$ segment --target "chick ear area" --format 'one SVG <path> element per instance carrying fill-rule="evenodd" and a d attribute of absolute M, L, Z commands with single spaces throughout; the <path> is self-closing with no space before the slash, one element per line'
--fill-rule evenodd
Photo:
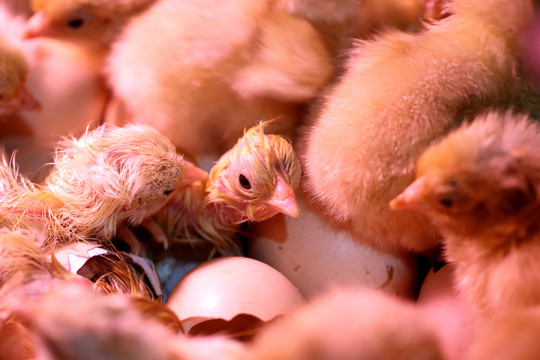
<path fill-rule="evenodd" d="M 493 194 L 499 198 L 501 209 L 506 216 L 511 216 L 516 214 L 536 201 L 537 197 L 537 193 L 534 184 L 525 167 L 520 164 L 516 159 L 506 157 L 502 158 L 493 159 L 491 165 L 496 172 L 491 175 L 500 182 L 500 194 Z"/>

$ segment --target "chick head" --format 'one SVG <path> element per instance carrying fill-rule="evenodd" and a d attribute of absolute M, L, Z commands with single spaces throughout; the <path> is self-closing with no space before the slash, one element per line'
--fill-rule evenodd
<path fill-rule="evenodd" d="M 233 148 L 223 155 L 212 169 L 210 173 L 210 193 L 208 197 L 209 202 L 223 202 L 243 213 L 243 220 L 256 221 L 264 221 L 280 212 L 290 216 L 297 217 L 299 212 L 295 197 L 294 190 L 298 188 L 300 179 L 300 168 L 298 158 L 291 144 L 284 138 L 278 135 L 265 134 L 264 129 L 270 122 L 263 122 L 249 129 Z"/>
<path fill-rule="evenodd" d="M 540 126 L 529 121 L 526 116 L 514 116 L 492 112 L 475 118 L 471 124 L 465 124 L 438 143 L 433 145 L 422 154 L 417 163 L 417 179 L 390 203 L 391 208 L 402 208 L 423 211 L 444 229 L 474 233 L 484 233 L 514 230 L 513 224 L 527 220 L 532 214 L 532 206 L 537 200 L 538 167 L 540 158 L 535 153 L 536 143 L 540 134 Z"/>
<path fill-rule="evenodd" d="M 132 14 L 144 8 L 154 0 L 133 0 L 119 3 L 115 1 L 99 0 L 32 0 L 32 6 L 35 12 L 28 22 L 25 33 L 25 38 L 30 38 L 42 36 L 60 38 L 72 41 L 76 41 L 88 44 L 109 45 L 115 38 L 127 18 Z"/>
<path fill-rule="evenodd" d="M 10 113 L 19 110 L 24 110 L 39 109 L 39 104 L 25 87 L 25 83 L 28 72 L 28 67 L 26 62 L 22 55 L 13 47 L 6 43 L 0 42 L 0 115 Z"/>

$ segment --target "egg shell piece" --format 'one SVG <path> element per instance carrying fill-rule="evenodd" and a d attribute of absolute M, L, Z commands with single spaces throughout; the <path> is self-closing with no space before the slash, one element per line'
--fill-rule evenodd
<path fill-rule="evenodd" d="M 337 285 L 359 285 L 380 289 L 391 294 L 410 299 L 416 297 L 419 285 L 417 257 L 408 253 L 393 254 L 381 252 L 363 243 L 345 229 L 340 229 L 330 224 L 314 209 L 300 192 L 297 199 L 301 215 L 297 218 L 286 217 L 279 214 L 269 220 L 254 225 L 252 238 L 249 243 L 248 256 L 268 264 L 284 274 L 300 291 L 307 301 Z"/>
<path fill-rule="evenodd" d="M 264 321 L 268 321 L 279 315 L 289 312 L 305 302 L 305 300 L 296 287 L 282 274 L 268 265 L 253 259 L 235 256 L 213 259 L 200 264 L 186 274 L 173 289 L 166 303 L 177 315 L 180 320 L 197 317 L 204 318 L 217 318 L 229 320 L 240 314 L 252 315 Z"/>

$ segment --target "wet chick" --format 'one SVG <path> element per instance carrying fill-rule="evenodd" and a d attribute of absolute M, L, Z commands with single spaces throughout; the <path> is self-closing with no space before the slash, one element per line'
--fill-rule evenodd
<path fill-rule="evenodd" d="M 78 139 L 68 138 L 58 144 L 52 169 L 43 186 L 17 186 L 27 191 L 6 192 L 0 199 L 4 224 L 19 224 L 24 227 L 41 226 L 45 231 L 47 240 L 53 242 L 68 239 L 92 239 L 100 241 L 108 241 L 115 235 L 118 227 L 123 224 L 138 225 L 159 210 L 166 202 L 173 191 L 198 179 L 199 174 L 206 174 L 179 156 L 170 140 L 149 126 L 143 125 L 131 125 L 121 128 L 110 125 L 106 125 L 88 132 Z"/>
<path fill-rule="evenodd" d="M 250 127 L 260 121 L 279 117 L 282 122 L 272 125 L 272 132 L 290 135 L 295 128 L 300 104 L 304 104 L 318 94 L 332 74 L 331 59 L 320 34 L 305 20 L 273 7 L 273 2 L 265 0 L 206 1 L 200 2 L 164 0 L 157 3 L 128 24 L 113 47 L 107 66 L 109 81 L 115 96 L 123 103 L 128 111 L 169 136 L 178 147 L 198 160 L 207 159 L 213 161 L 233 146 L 245 127 Z M 164 53 L 168 56 L 155 56 Z"/>
<path fill-rule="evenodd" d="M 351 287 L 334 289 L 319 297 L 287 316 L 277 320 L 263 329 L 253 341 L 253 359 L 262 360 L 278 359 L 283 360 L 302 360 L 317 359 L 322 360 L 383 359 L 443 359 L 438 340 L 435 336 L 433 330 L 415 309 L 413 304 L 372 289 Z"/>
<path fill-rule="evenodd" d="M 539 218 L 540 158 L 537 150 L 540 137 L 540 125 L 525 115 L 515 115 L 511 113 L 489 112 L 474 119 L 472 123 L 463 126 L 426 150 L 418 161 L 417 179 L 402 193 L 391 202 L 391 207 L 397 209 L 411 209 L 426 213 L 442 231 L 444 238 L 444 255 L 447 261 L 455 264 L 455 284 L 461 293 L 471 299 L 472 303 L 487 314 L 499 314 L 509 310 L 540 303 L 540 266 L 537 260 L 540 253 L 540 239 Z"/>
<path fill-rule="evenodd" d="M 529 83 L 520 76 L 521 70 L 515 42 L 516 36 L 532 14 L 532 0 L 506 1 L 455 0 L 448 3 L 450 15 L 417 34 L 389 31 L 383 33 L 374 40 L 359 43 L 349 59 L 347 70 L 336 86 L 327 93 L 320 109 L 313 121 L 304 131 L 298 149 L 305 170 L 307 191 L 332 221 L 340 223 L 362 241 L 383 250 L 390 251 L 396 248 L 425 252 L 437 245 L 439 240 L 437 232 L 422 214 L 411 212 L 393 213 L 388 207 L 388 202 L 408 185 L 414 177 L 416 157 L 434 140 L 441 137 L 460 123 L 463 113 L 475 112 L 487 104 L 525 106 L 529 93 L 522 88 Z"/>
<path fill-rule="evenodd" d="M 236 236 L 243 222 L 260 222 L 280 213 L 294 217 L 298 216 L 299 211 L 294 192 L 299 185 L 300 169 L 296 154 L 291 145 L 283 136 L 264 133 L 268 122 L 261 123 L 248 129 L 234 147 L 224 154 L 213 167 L 206 182 L 198 183 L 177 192 L 165 208 L 155 217 L 171 243 L 185 242 L 193 244 L 210 242 L 218 253 L 226 254 L 238 253 Z"/>

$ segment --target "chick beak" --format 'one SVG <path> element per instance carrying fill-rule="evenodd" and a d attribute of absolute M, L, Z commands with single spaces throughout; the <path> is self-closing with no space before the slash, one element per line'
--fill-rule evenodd
<path fill-rule="evenodd" d="M 299 217 L 299 208 L 296 200 L 294 191 L 292 188 L 282 176 L 277 176 L 276 186 L 272 195 L 270 199 L 266 200 L 264 203 L 277 211 L 289 216 L 294 217 Z"/>
<path fill-rule="evenodd" d="M 422 211 L 427 212 L 431 210 L 431 206 L 429 204 L 426 200 L 424 195 L 425 183 L 425 177 L 420 177 L 411 184 L 400 194 L 390 201 L 389 205 L 392 210 L 401 209 L 405 209 Z"/>
<path fill-rule="evenodd" d="M 208 173 L 194 165 L 190 162 L 184 159 L 184 177 L 180 185 L 180 188 L 186 187 L 194 182 L 204 180 L 208 177 Z"/>
<path fill-rule="evenodd" d="M 18 103 L 17 102 L 16 107 L 20 110 L 24 110 L 41 111 L 42 109 L 41 103 L 38 101 L 26 87 L 24 87 L 21 92 Z"/>
<path fill-rule="evenodd" d="M 42 36 L 53 36 L 57 33 L 51 25 L 51 24 L 44 12 L 41 11 L 36 13 L 27 21 L 25 29 L 23 35 L 23 39 L 30 39 Z"/>

